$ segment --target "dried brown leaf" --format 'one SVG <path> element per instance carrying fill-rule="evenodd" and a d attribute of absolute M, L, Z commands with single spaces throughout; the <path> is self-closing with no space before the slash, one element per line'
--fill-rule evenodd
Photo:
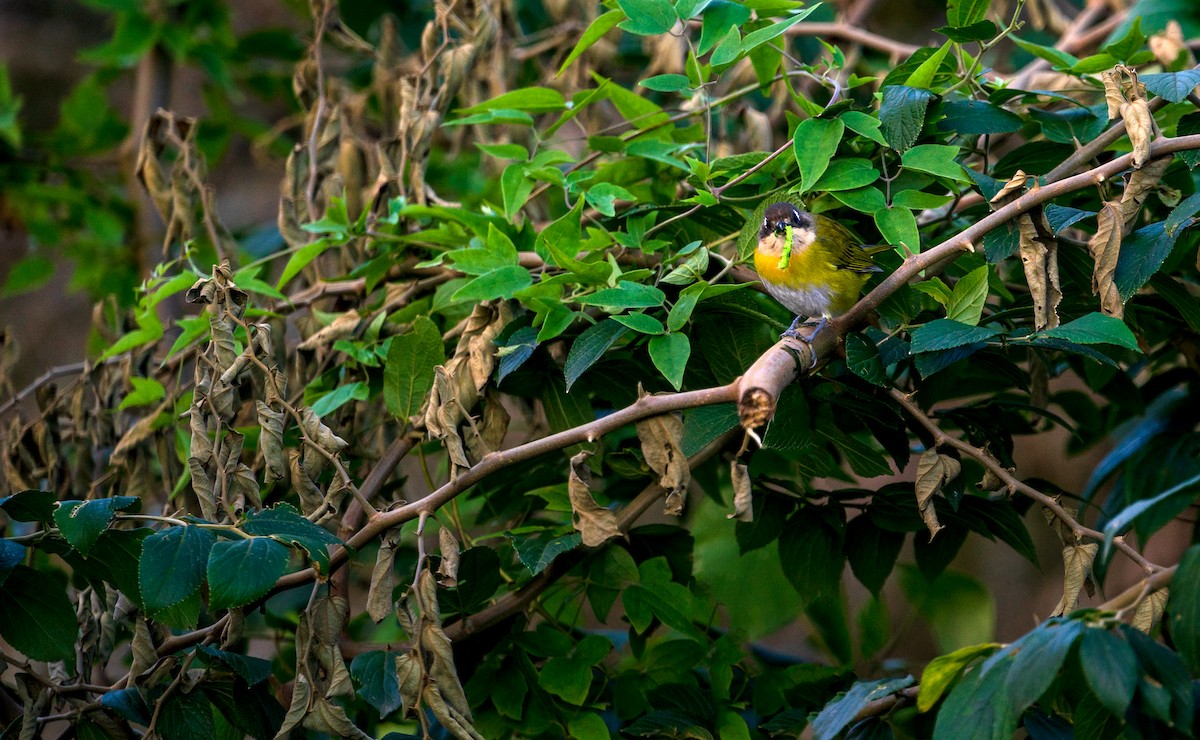
<path fill-rule="evenodd" d="M 129 672 L 130 677 L 134 679 L 138 678 L 158 661 L 158 655 L 148 623 L 144 617 L 138 616 L 134 623 L 134 632 L 131 644 L 131 653 L 132 657 Z"/>
<path fill-rule="evenodd" d="M 312 687 L 304 672 L 298 672 L 294 681 L 291 702 L 280 729 L 275 736 L 274 740 L 287 740 L 290 736 L 293 729 L 299 726 L 309 713 L 312 705 Z"/>
<path fill-rule="evenodd" d="M 1160 621 L 1169 597 L 1169 589 L 1163 588 L 1151 593 L 1138 604 L 1132 619 L 1132 626 L 1146 633 L 1150 632 Z"/>
<path fill-rule="evenodd" d="M 1053 328 L 1059 325 L 1057 309 L 1062 297 L 1057 258 L 1057 242 L 1040 233 L 1032 217 L 1028 214 L 1022 214 L 1018 220 L 1020 252 L 1024 270 L 1034 304 L 1035 329 Z"/>
<path fill-rule="evenodd" d="M 1064 565 L 1064 593 L 1057 606 L 1050 616 L 1061 616 L 1074 611 L 1078 603 L 1079 595 L 1086 582 L 1091 580 L 1091 570 L 1094 559 L 1099 547 L 1098 543 L 1074 544 L 1063 547 L 1062 554 Z"/>
<path fill-rule="evenodd" d="M 1078 543 L 1079 538 L 1069 524 L 1048 507 L 1042 506 L 1042 513 L 1047 525 L 1051 527 L 1056 533 L 1059 538 L 1061 543 L 1065 546 L 1073 545 Z M 1067 506 L 1062 507 L 1072 519 L 1076 519 L 1078 513 L 1076 508 Z M 1057 497 L 1054 501 L 1058 502 Z"/>
<path fill-rule="evenodd" d="M 361 730 L 348 717 L 344 708 L 331 702 L 328 698 L 318 696 L 310 712 L 303 722 L 305 728 L 340 738 L 354 738 L 358 740 L 372 740 L 372 737 Z"/>
<path fill-rule="evenodd" d="M 447 527 L 440 527 L 439 532 L 439 543 L 441 558 L 441 562 L 438 569 L 439 581 L 440 585 L 449 588 L 457 586 L 457 575 L 459 563 L 460 548 L 457 540 Z"/>
<path fill-rule="evenodd" d="M 429 675 L 436 683 L 446 702 L 470 722 L 471 718 L 470 707 L 456 670 L 453 658 L 453 647 L 451 641 L 439 625 L 428 622 L 424 627 L 421 640 L 422 654 L 427 660 Z"/>
<path fill-rule="evenodd" d="M 589 547 L 596 547 L 613 537 L 621 536 L 615 513 L 596 504 L 589 487 L 591 474 L 586 463 L 592 452 L 582 451 L 571 458 L 568 492 L 574 514 L 573 525 L 582 535 L 582 543 Z"/>
<path fill-rule="evenodd" d="M 310 336 L 298 345 L 298 350 L 313 351 L 322 347 L 330 345 L 339 340 L 352 335 L 362 319 L 356 310 L 350 310 L 335 317 L 331 323 Z"/>
<path fill-rule="evenodd" d="M 197 458 L 191 456 L 188 460 L 188 465 L 191 475 L 191 486 L 200 506 L 202 517 L 211 522 L 217 521 L 217 499 L 215 491 L 215 481 L 207 466 Z"/>
<path fill-rule="evenodd" d="M 173 407 L 173 399 L 167 398 L 152 411 L 132 425 L 122 436 L 112 454 L 112 460 L 116 463 L 124 462 L 128 454 L 139 445 L 154 435 L 156 431 L 154 427 L 160 416 Z"/>
<path fill-rule="evenodd" d="M 332 455 L 336 455 L 348 446 L 348 442 L 332 432 L 313 411 L 311 407 L 305 406 L 300 411 L 300 423 L 307 437 L 314 443 Z"/>
<path fill-rule="evenodd" d="M 915 490 L 919 511 L 932 539 L 943 527 L 938 520 L 933 498 L 935 494 L 940 492 L 945 483 L 957 477 L 961 471 L 961 464 L 958 460 L 942 454 L 932 448 L 925 451 L 919 459 L 915 482 Z"/>
<path fill-rule="evenodd" d="M 452 735 L 459 740 L 486 740 L 472 726 L 469 718 L 463 716 L 452 706 L 448 702 L 441 692 L 441 688 L 437 683 L 432 683 L 425 688 L 422 695 L 427 705 L 441 725 Z"/>
<path fill-rule="evenodd" d="M 1119 202 L 1107 201 L 1101 209 L 1097 217 L 1097 231 L 1089 241 L 1088 248 L 1094 261 L 1093 282 L 1093 292 L 1099 296 L 1102 311 L 1107 314 L 1119 318 L 1123 317 L 1123 301 L 1115 282 L 1115 273 L 1122 241 L 1124 222 L 1124 210 Z"/>
<path fill-rule="evenodd" d="M 366 609 L 370 617 L 378 624 L 395 611 L 395 602 L 393 596 L 395 585 L 395 575 L 394 561 L 401 538 L 401 529 L 397 527 L 387 531 L 381 539 L 376 561 L 372 571 L 366 605 Z"/>
<path fill-rule="evenodd" d="M 1176 68 L 1177 63 L 1180 67 L 1190 67 L 1195 66 L 1195 60 L 1185 41 L 1181 27 L 1177 20 L 1172 19 L 1168 21 L 1163 31 L 1156 34 L 1151 35 L 1148 41 L 1149 48 L 1155 58 L 1164 68 L 1171 69 Z M 1181 64 L 1180 56 L 1184 56 Z"/>
<path fill-rule="evenodd" d="M 1017 170 L 993 197 L 989 202 L 995 204 L 1006 201 L 1012 196 L 1021 192 L 1024 188 L 1029 176 L 1022 170 Z"/>
<path fill-rule="evenodd" d="M 264 484 L 269 485 L 275 481 L 284 479 L 287 475 L 287 463 L 283 449 L 283 441 L 285 416 L 282 410 L 276 411 L 260 399 L 256 404 L 261 432 L 259 436 L 259 446 L 265 465 Z"/>
<path fill-rule="evenodd" d="M 1153 121 L 1148 102 L 1143 97 L 1122 105 L 1121 115 L 1126 124 L 1126 131 L 1132 144 L 1133 164 L 1135 168 L 1141 168 L 1149 159 L 1151 141 L 1153 137 Z"/>
<path fill-rule="evenodd" d="M 1128 223 L 1134 218 L 1150 192 L 1160 184 L 1163 175 L 1174 159 L 1173 154 L 1153 160 L 1141 168 L 1133 171 L 1128 180 L 1121 198 L 1125 222 Z"/>
<path fill-rule="evenodd" d="M 407 717 L 411 710 L 416 707 L 419 701 L 422 672 L 421 666 L 414 654 L 410 653 L 396 655 L 396 663 L 399 692 L 401 700 L 401 717 Z"/>
<path fill-rule="evenodd" d="M 297 450 L 289 450 L 289 469 L 291 486 L 299 496 L 302 511 L 306 515 L 314 514 L 322 509 L 324 497 L 321 491 L 305 471 L 301 459 L 301 453 Z"/>
<path fill-rule="evenodd" d="M 673 414 L 665 414 L 636 422 L 636 428 L 646 462 L 658 476 L 659 486 L 664 490 L 667 499 L 665 513 L 677 516 L 681 514 L 688 484 L 691 478 L 690 465 L 681 450 L 683 427 L 681 419 Z"/>
<path fill-rule="evenodd" d="M 731 479 L 734 492 L 734 512 L 728 515 L 727 518 L 732 518 L 745 522 L 753 522 L 753 503 L 751 482 L 747 466 L 734 460 L 731 465 Z"/>
<path fill-rule="evenodd" d="M 1104 85 L 1105 99 L 1107 104 L 1109 121 L 1118 118 L 1122 115 L 1122 106 L 1127 103 L 1122 87 L 1121 74 L 1115 69 L 1106 71 L 1101 73 L 1101 78 Z"/>

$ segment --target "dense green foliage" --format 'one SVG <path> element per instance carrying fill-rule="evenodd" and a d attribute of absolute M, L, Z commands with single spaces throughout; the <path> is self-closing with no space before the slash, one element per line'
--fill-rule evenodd
<path fill-rule="evenodd" d="M 99 68 L 66 100 L 57 130 L 38 137 L 21 128 L 21 99 L 0 74 L 0 199 L 36 246 L 7 284 L 29 288 L 59 254 L 75 260 L 79 285 L 118 298 L 97 314 L 92 364 L 3 404 L 0 588 L 5 733 L 25 737 L 69 723 L 80 737 L 274 737 L 307 732 L 350 737 L 854 737 L 1083 737 L 1195 735 L 1200 719 L 1200 545 L 1171 562 L 1149 562 L 1138 547 L 1194 505 L 1200 487 L 1198 185 L 1200 72 L 1167 19 L 1194 36 L 1200 20 L 1185 0 L 1137 3 L 1104 39 L 1081 40 L 1107 13 L 1090 10 L 1060 35 L 1029 27 L 1022 3 L 951 0 L 936 44 L 924 49 L 864 36 L 811 38 L 812 23 L 835 20 L 834 8 L 781 0 L 618 0 L 582 10 L 569 2 L 437 2 L 402 25 L 372 4 L 314 5 L 307 51 L 275 31 L 237 38 L 221 4 L 205 2 L 165 18 L 156 4 L 112 3 L 113 41 L 84 55 Z M 764 206 L 786 198 L 840 221 L 887 251 L 862 303 L 811 346 L 777 337 L 792 317 L 757 288 L 746 265 Z M 164 224 L 168 260 L 127 291 L 142 255 L 135 198 L 81 157 L 116 148 L 128 132 L 104 91 L 124 66 L 154 75 L 153 55 L 204 70 L 210 119 L 151 114 L 125 182 L 140 181 Z M 1051 528 L 1063 542 L 1064 595 L 1053 615 L 1012 644 L 995 643 L 988 586 L 953 567 L 967 538 L 979 535 L 1038 563 L 1029 526 Z M 252 134 L 281 152 L 278 227 L 233 233 L 222 224 L 205 178 L 228 137 Z M 1046 438 L 1056 426 L 1070 431 L 1067 453 L 1113 445 L 1083 491 L 1027 477 L 1014 464 L 1014 437 Z M 891 659 L 900 634 L 882 595 L 891 580 L 945 653 L 924 666 Z M 1118 557 L 1141 565 L 1144 580 L 1079 609 Z M 232 112 L 245 94 L 280 103 L 286 90 L 295 115 L 277 127 Z M 799 621 L 811 639 L 788 655 L 765 650 L 757 640 Z M 863 603 L 847 597 L 851 577 L 871 594 Z"/>

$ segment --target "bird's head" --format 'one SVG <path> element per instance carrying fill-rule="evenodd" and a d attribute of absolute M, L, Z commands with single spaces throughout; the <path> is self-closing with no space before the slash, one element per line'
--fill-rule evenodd
<path fill-rule="evenodd" d="M 792 227 L 794 250 L 801 250 L 813 243 L 816 236 L 814 216 L 787 202 L 780 202 L 769 205 L 764 214 L 764 219 L 758 234 L 758 249 L 776 257 L 783 249 L 788 227 Z"/>

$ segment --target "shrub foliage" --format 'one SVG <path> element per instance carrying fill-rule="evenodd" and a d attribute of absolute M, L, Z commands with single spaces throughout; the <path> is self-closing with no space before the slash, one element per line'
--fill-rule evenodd
<path fill-rule="evenodd" d="M 314 0 L 305 44 L 272 30 L 239 37 L 216 0 L 164 10 L 154 3 L 111 3 L 113 40 L 83 55 L 96 69 L 65 102 L 57 130 L 23 130 L 20 98 L 0 75 L 0 191 L 6 211 L 39 245 L 7 280 L 10 291 L 36 285 L 57 255 L 75 260 L 78 284 L 115 295 L 95 312 L 93 352 L 82 367 L 56 368 L 3 404 L 0 607 L 6 735 L 28 737 L 68 724 L 79 737 L 280 737 L 307 732 L 347 737 L 819 737 L 1064 737 L 1193 735 L 1200 661 L 1200 546 L 1155 563 L 1140 546 L 1193 505 L 1200 482 L 1196 404 L 1200 318 L 1197 252 L 1200 74 L 1186 42 L 1200 27 L 1190 2 L 1143 2 L 1117 14 L 1094 2 L 1067 19 L 1052 4 L 951 0 L 934 44 L 923 48 L 862 31 L 861 10 L 783 1 L 619 0 L 596 4 L 436 0 L 405 18 Z M 785 199 L 840 221 L 871 243 L 893 245 L 858 305 L 810 342 L 777 338 L 791 317 L 757 287 L 747 261 L 764 206 Z M 1062 541 L 1063 596 L 1053 614 L 1012 644 L 995 643 L 987 586 L 952 567 L 963 542 L 981 536 L 1038 563 L 1029 527 L 1049 527 Z M 131 66 L 148 77 L 192 65 L 204 71 L 207 119 L 144 111 L 125 173 L 111 173 L 80 157 L 114 150 L 128 130 L 104 91 Z M 280 164 L 278 228 L 227 229 L 206 175 L 232 139 L 248 135 Z M 1059 426 L 1070 432 L 1063 455 L 1112 444 L 1083 491 L 1028 477 L 1013 462 L 1015 436 L 1042 441 Z M 941 656 L 924 666 L 891 659 L 902 632 L 881 595 L 890 580 L 934 634 Z M 150 246 L 136 224 L 144 206 L 161 216 L 165 260 L 136 287 L 121 290 Z M 810 642 L 781 656 L 756 640 L 800 620 Z M 1091 599 L 1115 558 L 1139 565 L 1142 580 Z M 293 107 L 276 122 L 236 112 L 250 94 Z M 869 595 L 847 598 L 851 578 Z"/>

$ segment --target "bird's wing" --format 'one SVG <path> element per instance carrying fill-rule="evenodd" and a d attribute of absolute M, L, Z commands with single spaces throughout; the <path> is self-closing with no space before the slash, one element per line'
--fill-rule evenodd
<path fill-rule="evenodd" d="M 891 248 L 887 246 L 865 248 L 859 245 L 859 239 L 850 230 L 831 218 L 825 217 L 820 222 L 822 231 L 829 231 L 828 235 L 819 233 L 818 237 L 822 242 L 841 245 L 834 256 L 835 262 L 838 268 L 861 273 L 882 272 L 881 268 L 873 263 L 871 256 Z"/>

